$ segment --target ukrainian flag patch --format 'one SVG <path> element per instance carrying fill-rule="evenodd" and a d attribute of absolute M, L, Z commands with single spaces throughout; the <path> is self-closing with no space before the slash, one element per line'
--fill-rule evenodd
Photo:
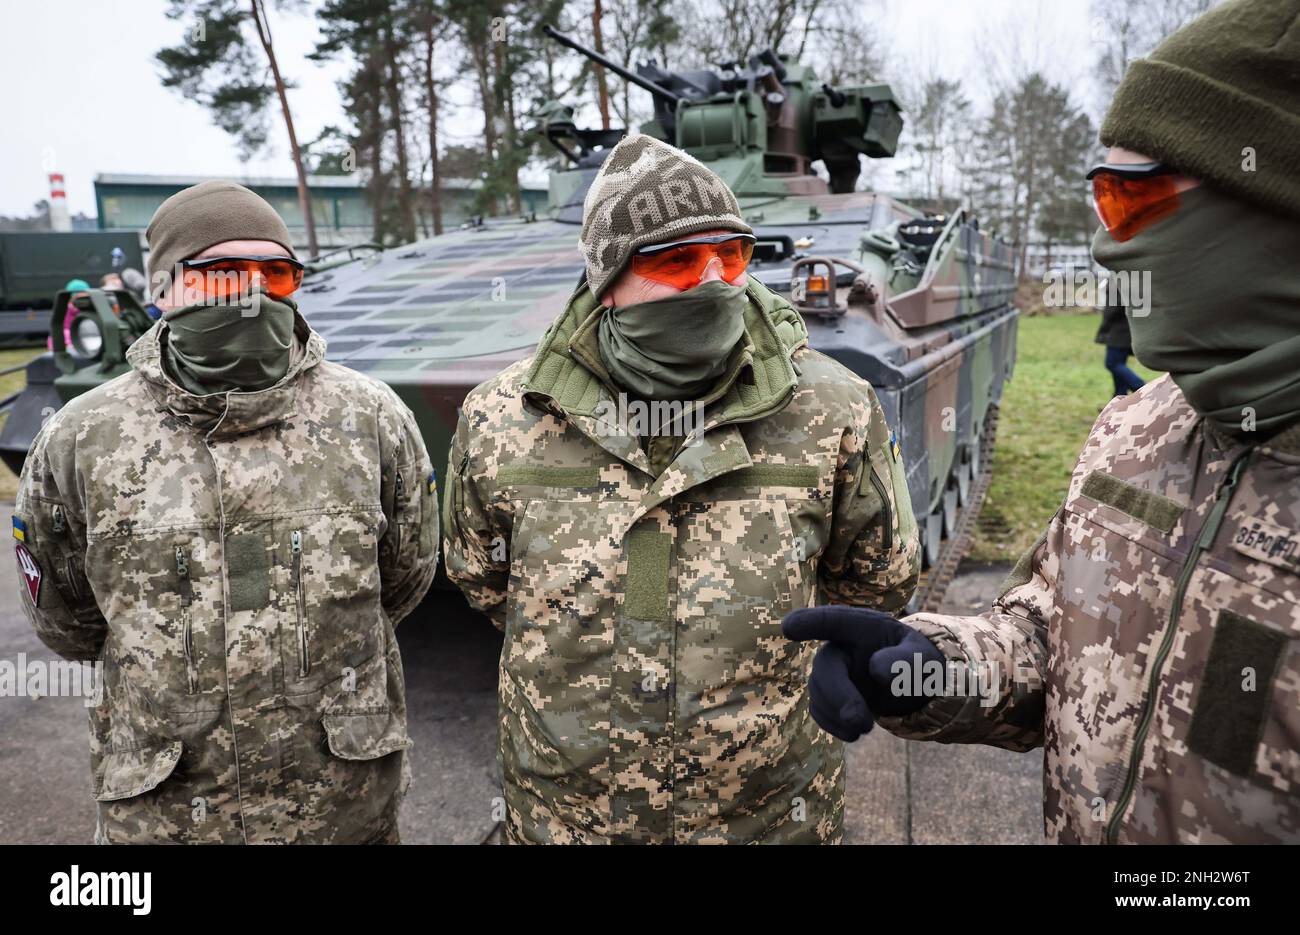
<path fill-rule="evenodd" d="M 428 476 L 426 484 L 429 493 L 436 493 L 436 470 L 433 470 Z"/>
<path fill-rule="evenodd" d="M 897 440 L 895 433 L 891 430 L 889 439 L 890 451 L 895 461 L 899 460 L 901 456 L 901 448 Z"/>
<path fill-rule="evenodd" d="M 24 521 L 17 516 L 12 516 L 13 533 L 13 537 L 20 542 L 26 542 L 26 525 Z"/>

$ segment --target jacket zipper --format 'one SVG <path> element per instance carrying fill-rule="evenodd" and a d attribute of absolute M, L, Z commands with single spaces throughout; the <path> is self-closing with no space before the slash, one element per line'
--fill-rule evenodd
<path fill-rule="evenodd" d="M 463 455 L 453 480 L 451 520 L 453 524 L 453 528 L 458 535 L 461 529 L 460 522 L 460 516 L 464 502 L 463 495 L 464 473 L 467 468 L 470 457 L 467 451 Z"/>
<path fill-rule="evenodd" d="M 1251 450 L 1247 449 L 1234 460 L 1216 494 L 1216 501 L 1178 577 L 1166 627 L 1148 677 L 1147 692 L 1132 747 L 1126 779 L 1106 832 L 1106 843 L 1116 844 L 1120 825 L 1135 789 L 1145 740 L 1156 707 L 1158 686 L 1162 669 L 1171 648 L 1189 582 L 1202 554 L 1210 548 L 1221 526 L 1229 504 Z"/>
<path fill-rule="evenodd" d="M 397 541 L 399 552 L 404 545 L 404 535 L 408 524 L 404 522 L 405 494 L 405 484 L 403 474 L 398 470 L 395 475 L 393 511 L 394 519 L 397 529 Z"/>
<path fill-rule="evenodd" d="M 306 625 L 304 593 L 302 578 L 302 535 L 300 530 L 292 530 L 291 537 L 292 571 L 294 582 L 297 616 L 296 629 L 299 663 L 299 678 L 306 677 L 310 670 Z"/>
<path fill-rule="evenodd" d="M 76 564 L 72 553 L 70 549 L 63 554 L 64 571 L 69 589 L 74 598 L 79 600 L 81 596 Z M 52 533 L 59 536 L 63 535 L 67 529 L 66 517 L 62 507 L 56 504 L 52 508 Z"/>
<path fill-rule="evenodd" d="M 871 481 L 882 501 L 882 512 L 884 523 L 884 528 L 882 540 L 883 549 L 887 552 L 892 550 L 892 512 L 883 481 L 879 477 L 869 457 L 864 454 L 866 461 L 865 470 L 869 471 Z"/>
<path fill-rule="evenodd" d="M 186 553 L 180 545 L 174 548 L 179 591 L 181 600 L 182 634 L 183 649 L 186 662 L 189 694 L 195 694 L 197 686 L 197 674 L 193 648 L 191 607 L 193 598 L 192 585 Z"/>

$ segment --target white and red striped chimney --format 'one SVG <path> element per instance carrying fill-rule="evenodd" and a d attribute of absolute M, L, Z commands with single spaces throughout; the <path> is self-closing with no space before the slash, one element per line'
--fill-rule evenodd
<path fill-rule="evenodd" d="M 49 213 L 51 231 L 62 232 L 71 231 L 71 223 L 66 200 L 66 190 L 62 173 L 50 173 L 48 177 L 50 186 Z"/>

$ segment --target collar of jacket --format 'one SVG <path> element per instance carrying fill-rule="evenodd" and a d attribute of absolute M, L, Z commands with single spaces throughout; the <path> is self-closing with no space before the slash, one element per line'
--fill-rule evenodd
<path fill-rule="evenodd" d="M 582 362 L 574 347 L 582 346 L 580 331 L 593 329 L 599 305 L 583 282 L 544 336 L 521 384 L 524 398 L 570 423 L 603 449 L 652 478 L 636 505 L 612 522 L 611 536 L 620 539 L 646 513 L 677 495 L 721 475 L 750 466 L 753 460 L 737 423 L 756 420 L 778 412 L 787 405 L 798 383 L 798 373 L 791 355 L 807 343 L 807 330 L 801 318 L 789 303 L 754 279 L 746 288 L 750 300 L 745 317 L 747 342 L 733 358 L 728 372 L 736 374 L 748 367 L 748 379 L 732 378 L 715 404 L 706 410 L 697 443 L 683 445 L 669 467 L 656 475 L 636 433 L 629 432 L 625 420 L 608 421 L 608 412 L 618 410 L 612 385 Z"/>
<path fill-rule="evenodd" d="M 1282 456 L 1286 459 L 1292 460 L 1300 458 L 1300 419 L 1291 422 L 1259 441 L 1253 441 L 1243 436 L 1231 435 L 1218 428 L 1208 419 L 1203 419 L 1206 434 L 1214 437 L 1219 443 L 1220 447 L 1226 450 L 1246 444 L 1251 444 L 1263 451 Z"/>
<path fill-rule="evenodd" d="M 1278 431 L 1264 445 L 1274 451 L 1280 453 L 1293 456 L 1300 456 L 1300 421 L 1296 421 Z"/>
<path fill-rule="evenodd" d="M 807 342 L 807 331 L 802 319 L 786 300 L 751 277 L 745 291 L 750 299 L 745 318 L 745 341 L 732 356 L 726 373 L 710 397 L 718 398 L 718 404 L 708 416 L 704 428 L 757 419 L 777 411 L 787 403 L 799 377 L 790 356 Z M 592 417 L 602 402 L 612 402 L 618 392 L 598 358 L 594 342 L 601 306 L 584 283 L 580 284 L 559 316 L 546 331 L 523 381 L 523 392 L 535 402 L 568 417 Z"/>
<path fill-rule="evenodd" d="M 162 350 L 166 339 L 167 323 L 162 319 L 131 345 L 126 354 L 128 362 L 141 377 L 157 408 L 214 437 L 238 435 L 279 423 L 292 414 L 303 375 L 324 358 L 326 341 L 312 330 L 300 313 L 295 312 L 293 357 L 285 376 L 271 387 L 255 392 L 231 392 L 197 396 L 180 387 L 167 373 L 162 360 Z"/>
<path fill-rule="evenodd" d="M 1249 446 L 1288 458 L 1300 458 L 1300 419 L 1294 420 L 1271 434 L 1257 440 L 1244 435 L 1235 435 L 1225 431 L 1210 420 L 1192 410 L 1195 417 L 1199 421 L 1207 441 L 1218 449 L 1223 457 L 1231 458 L 1231 453 L 1239 451 L 1242 447 Z M 1183 401 L 1191 409 L 1184 396 Z"/>

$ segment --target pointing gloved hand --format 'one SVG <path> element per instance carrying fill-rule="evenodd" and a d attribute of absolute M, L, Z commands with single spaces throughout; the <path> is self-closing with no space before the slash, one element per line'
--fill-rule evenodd
<path fill-rule="evenodd" d="M 876 716 L 902 716 L 919 710 L 929 699 L 912 695 L 896 695 L 890 688 L 898 678 L 891 668 L 901 659 L 911 667 L 919 653 L 923 665 L 928 662 L 944 663 L 944 656 L 927 637 L 886 613 L 841 605 L 826 605 L 793 611 L 782 620 L 783 635 L 795 641 L 827 640 L 815 657 L 809 683 L 811 716 L 824 730 L 849 743 L 871 730 Z M 909 667 L 907 685 L 913 683 Z"/>

